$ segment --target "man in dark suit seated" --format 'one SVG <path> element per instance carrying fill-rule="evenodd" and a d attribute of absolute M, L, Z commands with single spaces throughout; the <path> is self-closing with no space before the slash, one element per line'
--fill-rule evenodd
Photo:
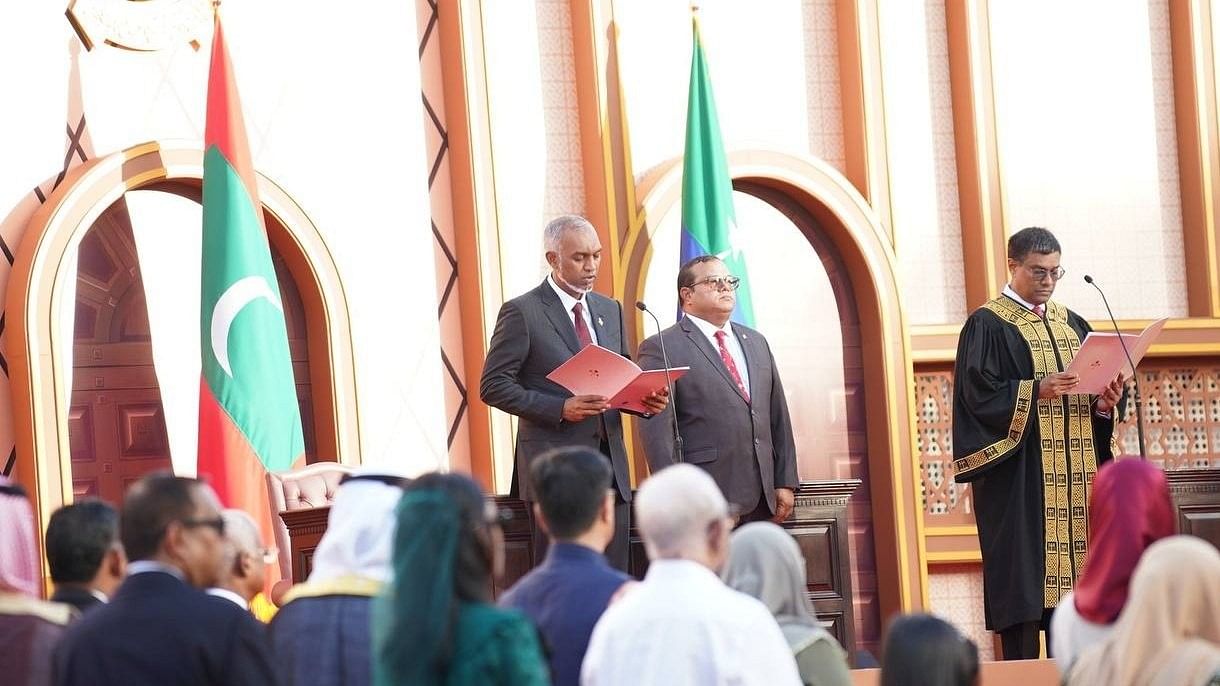
<path fill-rule="evenodd" d="M 121 538 L 130 560 L 128 576 L 109 603 L 93 610 L 69 628 L 55 654 L 55 683 L 61 685 L 110 685 L 174 684 L 179 686 L 271 684 L 274 679 L 264 629 L 251 615 L 227 600 L 206 595 L 201 589 L 215 585 L 225 558 L 224 523 L 215 493 L 201 481 L 160 473 L 143 478 L 127 492 L 121 513 Z"/>
<path fill-rule="evenodd" d="M 62 507 L 52 514 L 47 527 L 45 541 L 45 551 L 55 591 L 50 600 L 71 605 L 82 613 L 109 600 L 125 577 L 127 559 L 119 537 L 119 519 L 117 511 L 109 504 L 101 500 L 87 499 Z"/>
<path fill-rule="evenodd" d="M 530 478 L 536 500 L 534 506 L 535 518 L 550 537 L 551 543 L 545 561 L 518 581 L 501 600 L 501 605 L 521 610 L 536 624 L 549 651 L 553 683 L 557 685 L 579 684 L 581 666 L 592 630 L 613 596 L 630 579 L 627 575 L 610 567 L 602 552 L 613 537 L 615 529 L 615 495 L 610 467 L 601 455 L 587 448 L 565 448 L 552 451 L 535 459 L 530 468 Z"/>

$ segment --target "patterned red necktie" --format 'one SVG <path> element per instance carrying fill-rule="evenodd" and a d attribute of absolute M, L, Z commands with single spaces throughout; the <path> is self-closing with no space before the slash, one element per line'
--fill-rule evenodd
<path fill-rule="evenodd" d="M 725 340 L 726 334 L 723 330 L 719 330 L 714 333 L 717 340 L 720 355 L 731 377 L 736 384 L 740 392 L 748 403 L 750 399 L 748 391 L 745 387 L 737 367 L 726 346 Z"/>
<path fill-rule="evenodd" d="M 574 316 L 574 324 L 575 334 L 581 349 L 592 344 L 592 337 L 587 325 L 583 316 L 583 303 L 578 301 L 575 304 L 572 309 Z"/>
<path fill-rule="evenodd" d="M 1040 318 L 1044 318 L 1045 308 L 1042 304 L 1033 305 L 1032 312 Z"/>

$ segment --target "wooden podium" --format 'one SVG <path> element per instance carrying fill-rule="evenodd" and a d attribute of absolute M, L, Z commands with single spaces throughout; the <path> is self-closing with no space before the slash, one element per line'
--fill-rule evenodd
<path fill-rule="evenodd" d="M 803 483 L 796 492 L 794 512 L 784 526 L 798 542 L 806 562 L 807 589 L 820 622 L 848 651 L 854 653 L 855 644 L 851 564 L 848 545 L 847 502 L 861 481 L 853 479 Z M 496 597 L 537 564 L 532 547 L 533 520 L 531 508 L 524 501 L 506 496 L 496 496 L 492 499 L 501 510 L 512 514 L 503 524 L 505 544 L 505 578 L 492 589 Z M 329 507 L 281 512 L 280 516 L 287 526 L 291 541 L 290 556 L 294 582 L 304 581 L 311 569 L 313 553 L 326 530 Z M 632 526 L 630 532 L 630 567 L 632 574 L 641 579 L 647 570 L 648 562 L 638 531 Z"/>

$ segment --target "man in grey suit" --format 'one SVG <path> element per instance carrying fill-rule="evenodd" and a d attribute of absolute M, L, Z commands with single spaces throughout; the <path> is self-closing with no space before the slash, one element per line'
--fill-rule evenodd
<path fill-rule="evenodd" d="M 576 396 L 545 377 L 586 345 L 596 344 L 627 357 L 621 303 L 592 292 L 600 264 L 602 247 L 595 228 L 583 217 L 568 214 L 552 220 L 544 230 L 544 250 L 551 272 L 538 287 L 505 303 L 501 308 L 485 360 L 479 393 L 484 402 L 519 418 L 512 491 L 526 502 L 533 502 L 533 490 L 528 479 L 530 461 L 554 447 L 580 446 L 597 450 L 608 457 L 614 470 L 616 535 L 605 552 L 614 567 L 626 571 L 628 558 L 628 505 L 631 493 L 620 411 L 609 409 L 608 398 L 600 396 Z M 665 393 L 653 393 L 646 402 L 658 414 L 668 405 Z M 534 550 L 538 560 L 546 546 L 546 535 L 535 527 Z"/>
<path fill-rule="evenodd" d="M 794 439 L 788 409 L 776 364 L 766 339 L 753 329 L 729 321 L 736 303 L 737 277 L 730 275 L 723 261 L 713 256 L 701 256 L 688 261 L 678 273 L 678 293 L 684 316 L 673 326 L 645 340 L 640 347 L 639 364 L 644 369 L 664 368 L 659 337 L 663 337 L 671 366 L 690 366 L 690 371 L 674 383 L 674 405 L 684 446 L 684 460 L 709 472 L 729 501 L 741 509 L 742 521 L 772 520 L 780 523 L 791 514 L 798 482 Z M 641 426 L 644 450 L 653 473 L 675 461 L 671 409 Z"/>

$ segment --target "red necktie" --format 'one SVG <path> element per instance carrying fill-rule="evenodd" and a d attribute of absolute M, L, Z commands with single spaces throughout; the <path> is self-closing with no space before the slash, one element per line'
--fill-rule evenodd
<path fill-rule="evenodd" d="M 726 346 L 725 340 L 726 334 L 723 330 L 719 330 L 714 333 L 717 340 L 720 355 L 731 377 L 736 384 L 740 392 L 747 402 L 750 400 L 749 394 L 743 383 L 738 369 Z"/>
<path fill-rule="evenodd" d="M 592 337 L 583 316 L 583 303 L 578 301 L 575 304 L 572 309 L 574 316 L 574 324 L 575 334 L 581 349 L 592 344 Z"/>
<path fill-rule="evenodd" d="M 1042 304 L 1033 305 L 1032 312 L 1040 318 L 1044 318 L 1045 308 Z"/>

